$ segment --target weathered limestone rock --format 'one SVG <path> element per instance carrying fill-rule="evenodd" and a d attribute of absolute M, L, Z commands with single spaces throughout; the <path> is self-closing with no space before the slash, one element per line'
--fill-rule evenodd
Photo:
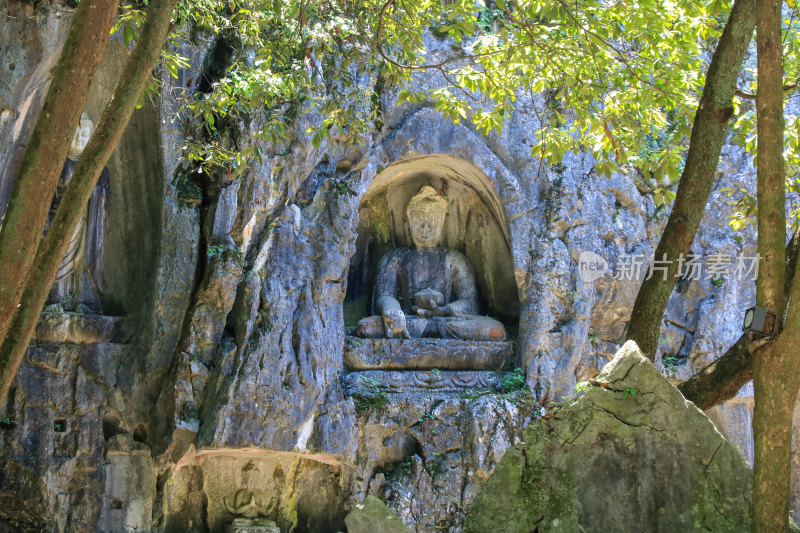
<path fill-rule="evenodd" d="M 134 441 L 129 435 L 119 434 L 108 439 L 105 457 L 105 493 L 103 499 L 103 508 L 98 526 L 99 530 L 108 532 L 117 531 L 150 531 L 152 524 L 152 511 L 156 493 L 156 473 L 149 448 L 143 444 Z"/>
<path fill-rule="evenodd" d="M 389 507 L 379 499 L 373 496 L 368 496 L 360 503 L 356 504 L 353 510 L 349 513 L 345 519 L 348 533 L 373 533 L 377 532 L 394 533 L 409 533 L 409 530 L 403 524 L 394 514 Z"/>
<path fill-rule="evenodd" d="M 353 494 L 357 503 L 368 494 L 383 500 L 410 530 L 417 532 L 445 531 L 456 533 L 461 531 L 466 509 L 509 447 L 521 441 L 523 428 L 528 424 L 537 408 L 521 390 L 519 396 L 484 395 L 475 399 L 455 398 L 429 394 L 400 395 L 391 397 L 382 408 L 369 409 L 360 414 L 358 430 L 360 437 Z"/>
<path fill-rule="evenodd" d="M 734 447 L 720 435 L 708 418 L 689 402 L 646 360 L 633 342 L 628 342 L 595 379 L 581 398 L 556 410 L 551 418 L 537 422 L 525 430 L 524 441 L 508 451 L 469 509 L 464 532 L 493 531 L 499 523 L 506 532 L 528 532 L 537 527 L 540 532 L 612 531 L 748 531 L 752 484 L 752 474 Z"/>
<path fill-rule="evenodd" d="M 102 293 L 104 257 L 104 240 L 106 232 L 110 185 L 108 169 L 104 168 L 90 198 L 87 210 L 81 218 L 70 239 L 57 271 L 47 302 L 56 308 L 81 312 L 102 313 Z M 78 163 L 80 157 L 94 129 L 94 123 L 87 114 L 83 113 L 69 150 L 68 158 L 62 170 L 54 196 L 52 200 L 45 230 L 47 232 Z"/>
<path fill-rule="evenodd" d="M 529 415 L 501 400 L 457 398 L 467 390 L 497 385 L 498 373 L 462 373 L 461 368 L 436 364 L 410 373 L 382 373 L 388 392 L 416 390 L 415 395 L 354 417 L 352 399 L 342 394 L 343 297 L 357 282 L 351 260 L 356 228 L 369 227 L 362 200 L 389 203 L 387 216 L 371 221 L 381 237 L 368 249 L 378 257 L 395 246 L 412 246 L 399 214 L 421 185 L 448 186 L 449 216 L 443 242 L 469 258 L 489 314 L 519 316 L 518 354 L 540 399 L 557 399 L 603 366 L 618 350 L 639 282 L 604 279 L 585 284 L 575 274 L 580 251 L 596 251 L 613 266 L 622 254 L 650 254 L 667 217 L 628 174 L 599 180 L 589 155 L 568 153 L 560 167 L 546 167 L 530 157 L 531 135 L 539 125 L 532 97 L 519 93 L 512 118 L 501 133 L 482 137 L 463 124 L 454 125 L 426 104 L 396 104 L 399 88 L 388 86 L 380 92 L 385 129 L 367 133 L 363 145 L 326 141 L 315 150 L 305 129 L 319 127 L 322 117 L 302 113 L 285 143 L 265 144 L 257 139 L 258 118 L 236 125 L 242 146 L 258 145 L 266 155 L 233 183 L 223 184 L 214 209 L 207 191 L 179 186 L 186 169 L 178 160 L 189 128 L 177 121 L 179 100 L 170 97 L 137 111 L 108 166 L 113 179 L 106 254 L 104 308 L 113 315 L 129 315 L 135 336 L 127 347 L 95 343 L 108 337 L 58 320 L 45 320 L 16 383 L 15 399 L 1 415 L 11 419 L 0 430 L 0 516 L 23 530 L 113 531 L 111 523 L 163 527 L 157 512 L 166 485 L 159 482 L 154 514 L 145 508 L 151 499 L 149 464 L 155 473 L 171 466 L 161 453 L 161 437 L 176 428 L 159 429 L 158 421 L 175 411 L 186 441 L 199 446 L 317 449 L 358 460 L 359 475 L 366 481 L 354 491 L 358 502 L 368 493 L 380 495 L 405 523 L 422 532 L 444 526 L 458 533 L 466 506 L 507 448 L 518 440 Z M 33 123 L 72 14 L 62 3 L 0 2 L 0 197 L 1 211 Z M 679 286 L 669 303 L 658 367 L 683 380 L 738 337 L 739 311 L 752 304 L 753 284 L 730 279 L 718 287 L 703 279 Z M 725 192 L 714 191 L 692 251 L 704 257 L 719 251 L 737 256 L 754 249 L 754 230 L 749 226 L 734 236 L 726 224 L 730 209 Z M 752 392 L 744 390 L 736 402 L 711 415 L 719 429 L 751 457 Z M 165 95 L 192 89 L 213 39 L 200 35 L 178 46 L 194 65 L 162 80 Z M 88 102 L 90 114 L 98 116 L 128 55 L 122 43 L 111 42 Z M 754 168 L 740 149 L 727 147 L 720 165 L 719 187 L 754 183 Z M 191 510 L 204 507 L 203 472 L 189 467 L 182 472 Z M 152 461 L 145 448 L 115 449 L 116 431 L 136 433 L 140 441 L 154 446 Z M 418 73 L 420 90 L 442 87 L 447 81 L 434 75 Z M 452 54 L 452 42 L 426 37 L 429 49 Z M 431 361 L 414 351 L 407 363 L 423 367 Z M 202 244 L 226 247 L 224 254 L 207 256 Z M 793 506 L 800 513 L 800 483 L 795 475 Z M 400 174 L 412 178 L 393 193 L 390 185 Z M 203 524 L 184 522 L 179 531 L 201 531 Z M 245 497 L 231 506 L 250 514 Z M 374 363 L 384 369 L 388 359 L 381 352 Z M 105 422 L 112 406 L 119 424 Z"/>
<path fill-rule="evenodd" d="M 108 480 L 107 475 L 115 470 L 114 459 L 105 456 L 107 442 L 126 431 L 104 415 L 110 410 L 107 398 L 111 398 L 116 369 L 125 355 L 127 346 L 107 343 L 83 345 L 76 344 L 42 343 L 30 347 L 20 367 L 10 399 L 0 417 L 0 471 L 8 472 L 9 480 L 0 477 L 0 517 L 8 519 L 23 531 L 95 531 L 102 513 L 112 505 L 103 495 L 118 496 L 119 480 Z M 126 476 L 124 484 L 132 483 L 133 479 Z M 145 461 L 149 461 L 149 452 L 143 452 Z M 130 495 L 141 487 L 131 487 Z M 148 516 L 152 515 L 150 509 L 142 510 Z M 153 476 L 151 469 L 143 474 Z M 130 522 L 139 521 L 131 515 Z"/>

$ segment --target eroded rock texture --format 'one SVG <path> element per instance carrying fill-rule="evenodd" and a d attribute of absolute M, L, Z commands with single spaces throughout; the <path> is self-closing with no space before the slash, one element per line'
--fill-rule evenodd
<path fill-rule="evenodd" d="M 106 441 L 122 430 L 112 414 L 108 413 L 108 400 L 112 395 L 114 373 L 124 354 L 124 346 L 105 343 L 93 345 L 42 343 L 30 348 L 20 368 L 0 429 L 0 455 L 4 480 L 0 484 L 1 516 L 24 531 L 94 531 L 103 514 L 111 509 L 116 458 L 111 458 L 113 446 L 105 447 Z M 130 520 L 120 519 L 121 527 L 150 526 L 149 516 L 140 505 Z M 124 482 L 133 492 L 148 491 L 148 487 L 137 483 L 136 476 L 126 475 Z M 128 507 L 137 505 L 133 497 L 119 501 L 122 519 Z M 154 478 L 149 450 L 145 457 L 145 474 Z M 155 488 L 154 481 L 149 488 L 151 498 Z"/>
<path fill-rule="evenodd" d="M 519 403 L 491 395 L 475 399 L 456 398 L 436 399 L 419 395 L 409 395 L 402 398 L 392 398 L 383 408 L 366 411 L 359 419 L 358 477 L 353 492 L 358 495 L 370 494 L 385 500 L 411 531 L 460 531 L 466 509 L 509 447 L 520 442 L 523 427 L 531 420 L 533 405 L 525 402 Z"/>
<path fill-rule="evenodd" d="M 524 441 L 508 451 L 469 509 L 464 531 L 477 533 L 494 530 L 500 523 L 507 532 L 642 531 L 749 531 L 752 476 L 740 454 L 717 430 L 705 415 L 685 399 L 642 355 L 634 342 L 626 343 L 580 398 L 555 410 L 552 417 L 534 423 L 524 432 Z"/>

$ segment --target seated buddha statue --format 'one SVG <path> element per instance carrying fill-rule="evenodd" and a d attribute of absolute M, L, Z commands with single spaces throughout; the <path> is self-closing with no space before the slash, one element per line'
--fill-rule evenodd
<path fill-rule="evenodd" d="M 504 326 L 498 320 L 478 315 L 477 293 L 474 273 L 466 257 L 456 250 L 440 247 L 448 204 L 432 186 L 424 186 L 409 202 L 405 212 L 414 248 L 399 247 L 389 252 L 380 260 L 373 297 L 373 315 L 360 320 L 356 327 L 356 335 L 368 338 L 403 338 L 436 337 L 480 341 L 504 341 L 506 334 Z"/>

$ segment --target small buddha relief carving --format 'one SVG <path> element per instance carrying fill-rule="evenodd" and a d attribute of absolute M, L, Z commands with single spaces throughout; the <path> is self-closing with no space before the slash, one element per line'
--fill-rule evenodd
<path fill-rule="evenodd" d="M 85 313 L 102 313 L 102 299 L 103 255 L 108 203 L 110 194 L 109 174 L 107 168 L 104 168 L 90 199 L 87 209 L 72 235 L 56 275 L 55 281 L 49 295 L 45 311 L 75 311 Z M 84 150 L 95 126 L 88 115 L 84 113 L 71 144 L 67 159 L 58 182 L 56 193 L 52 200 L 45 231 L 46 234 L 77 165 L 79 159 Z"/>
<path fill-rule="evenodd" d="M 264 477 L 258 465 L 252 461 L 247 461 L 237 473 L 237 489 L 231 498 L 223 498 L 225 508 L 233 515 L 246 518 L 269 517 L 277 510 L 278 502 L 276 498 L 271 496 L 260 486 Z"/>
<path fill-rule="evenodd" d="M 503 324 L 492 318 L 478 315 L 478 299 L 474 273 L 466 257 L 458 251 L 440 246 L 448 206 L 447 202 L 433 187 L 424 186 L 409 202 L 405 212 L 414 248 L 399 247 L 389 252 L 380 260 L 373 297 L 373 315 L 359 321 L 355 329 L 358 336 L 370 338 L 403 338 L 436 337 L 480 341 L 497 341 L 505 339 L 506 333 Z"/>

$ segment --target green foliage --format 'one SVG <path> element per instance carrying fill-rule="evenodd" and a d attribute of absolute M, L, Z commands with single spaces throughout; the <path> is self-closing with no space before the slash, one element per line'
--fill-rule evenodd
<path fill-rule="evenodd" d="M 23 427 L 13 419 L 6 417 L 0 417 L 0 429 L 7 430 L 12 429 L 16 427 Z"/>
<path fill-rule="evenodd" d="M 506 375 L 500 382 L 500 391 L 507 394 L 519 391 L 525 389 L 527 383 L 525 374 L 522 368 L 516 368 L 514 371 Z"/>
<path fill-rule="evenodd" d="M 590 343 L 593 348 L 595 348 L 599 345 L 600 341 L 599 337 L 595 334 L 593 330 L 589 330 L 588 336 Z"/>
<path fill-rule="evenodd" d="M 629 396 L 634 397 L 638 391 L 634 388 L 626 388 L 622 391 L 623 393 L 623 399 L 625 399 Z"/>
<path fill-rule="evenodd" d="M 368 410 L 383 408 L 388 402 L 388 396 L 386 392 L 380 389 L 380 384 L 375 380 L 363 375 L 360 378 L 360 383 L 366 386 L 365 390 L 352 394 L 355 406 L 356 413 L 361 413 Z"/>
<path fill-rule="evenodd" d="M 200 205 L 203 199 L 203 190 L 194 180 L 191 175 L 185 172 L 176 172 L 176 176 L 172 182 L 176 189 L 176 198 L 178 202 L 188 205 Z"/>
<path fill-rule="evenodd" d="M 785 189 L 787 193 L 795 193 L 789 197 L 787 224 L 795 231 L 800 225 L 800 158 L 800 122 L 791 107 L 784 111 L 784 154 L 786 169 Z M 798 2 L 791 0 L 785 3 L 785 16 L 782 30 L 783 36 L 784 84 L 784 97 L 788 99 L 797 96 L 798 89 L 797 85 L 800 79 L 800 17 L 798 10 Z M 757 82 L 754 69 L 748 69 L 747 77 L 750 81 L 748 88 L 751 98 L 744 98 L 743 93 L 738 95 L 734 102 L 734 116 L 732 142 L 740 146 L 757 161 L 757 127 L 755 103 L 752 98 L 757 90 Z M 729 197 L 728 204 L 734 207 L 728 224 L 735 230 L 743 229 L 749 224 L 756 226 L 757 209 L 755 189 L 738 182 L 731 188 L 722 189 Z"/>
<path fill-rule="evenodd" d="M 333 183 L 336 191 L 338 195 L 343 196 L 357 196 L 357 193 L 352 189 L 348 183 L 344 180 L 336 179 Z"/>
<path fill-rule="evenodd" d="M 258 140 L 281 146 L 303 113 L 322 118 L 301 131 L 317 149 L 327 142 L 361 142 L 382 124 L 382 95 L 397 94 L 397 105 L 431 106 L 455 123 L 465 123 L 483 134 L 501 133 L 521 97 L 539 118 L 539 125 L 527 140 L 533 156 L 556 168 L 570 152 L 588 150 L 593 154 L 598 175 L 633 171 L 650 192 L 659 210 L 674 201 L 674 187 L 682 172 L 685 150 L 704 81 L 707 53 L 719 36 L 731 1 L 678 0 L 668 6 L 648 0 L 625 4 L 585 0 L 570 3 L 546 0 L 498 1 L 476 6 L 472 0 L 399 2 L 395 0 L 326 0 L 274 2 L 257 1 L 183 0 L 176 14 L 176 29 L 163 53 L 163 68 L 176 79 L 189 62 L 178 53 L 181 44 L 201 34 L 226 40 L 234 54 L 209 94 L 188 92 L 178 96 L 185 125 L 202 125 L 203 135 L 188 136 L 182 151 L 184 161 L 209 173 L 221 171 L 232 179 L 265 156 Z M 784 24 L 784 50 L 787 87 L 800 77 L 797 2 L 788 2 Z M 733 140 L 755 156 L 755 111 L 751 100 L 736 100 Z M 144 19 L 146 1 L 126 4 L 115 28 L 125 44 L 132 44 Z M 800 176 L 800 128 L 796 127 L 796 116 L 787 116 L 786 138 L 787 176 Z M 755 216 L 752 193 L 739 186 L 730 193 L 736 209 L 731 224 L 740 229 Z M 444 57 L 430 53 L 422 47 L 427 31 L 461 45 Z M 240 144 L 222 134 L 228 125 L 241 122 L 258 126 L 250 129 L 256 141 Z M 434 90 L 422 90 L 419 81 L 440 74 Z M 158 83 L 154 77 L 140 103 L 158 93 Z M 800 193 L 800 181 L 792 177 L 786 189 Z M 792 223 L 797 225 L 800 204 L 792 208 Z"/>
<path fill-rule="evenodd" d="M 186 402 L 181 405 L 178 415 L 179 420 L 185 423 L 192 423 L 198 421 L 199 419 L 198 409 L 193 402 Z"/>
<path fill-rule="evenodd" d="M 182 158 L 207 171 L 218 169 L 236 175 L 263 156 L 255 148 L 227 143 L 213 134 L 232 119 L 258 123 L 251 131 L 258 138 L 277 144 L 283 142 L 299 113 L 311 113 L 323 119 L 305 130 L 315 148 L 329 141 L 361 142 L 367 132 L 381 125 L 382 104 L 371 88 L 397 89 L 397 104 L 431 105 L 454 123 L 468 123 L 482 133 L 501 132 L 520 96 L 530 99 L 542 123 L 530 140 L 532 155 L 558 166 L 568 152 L 588 149 L 595 155 L 597 174 L 606 175 L 619 170 L 637 170 L 656 186 L 656 203 L 672 201 L 670 186 L 680 175 L 683 152 L 703 82 L 704 51 L 722 29 L 717 17 L 728 9 L 728 2 L 701 3 L 694 0 L 679 0 L 667 8 L 653 1 L 610 4 L 593 0 L 571 3 L 529 0 L 509 4 L 499 1 L 477 8 L 471 0 L 399 2 L 379 0 L 287 2 L 186 0 L 178 8 L 176 30 L 163 56 L 165 70 L 176 78 L 187 61 L 176 53 L 178 43 L 200 33 L 223 37 L 234 48 L 234 57 L 210 94 L 183 94 L 181 114 L 185 122 L 200 121 L 209 135 L 187 139 Z M 126 5 L 115 30 L 122 32 L 123 43 L 133 43 L 144 16 L 143 6 L 135 3 Z M 435 57 L 423 48 L 424 35 L 433 28 L 436 37 L 451 39 L 463 48 L 447 57 Z M 442 74 L 447 84 L 431 91 L 421 91 L 414 73 Z M 155 79 L 149 94 L 158 89 Z M 546 95 L 543 104 L 536 95 Z"/>
<path fill-rule="evenodd" d="M 226 246 L 222 245 L 211 245 L 207 247 L 207 258 L 211 258 L 223 253 L 227 248 Z"/>
<path fill-rule="evenodd" d="M 591 385 L 592 384 L 588 381 L 582 381 L 577 383 L 575 387 L 575 391 L 576 395 L 579 395 L 588 390 Z"/>
<path fill-rule="evenodd" d="M 683 358 L 672 356 L 667 356 L 662 359 L 663 366 L 666 368 L 673 368 L 684 365 L 688 360 L 688 358 Z"/>

